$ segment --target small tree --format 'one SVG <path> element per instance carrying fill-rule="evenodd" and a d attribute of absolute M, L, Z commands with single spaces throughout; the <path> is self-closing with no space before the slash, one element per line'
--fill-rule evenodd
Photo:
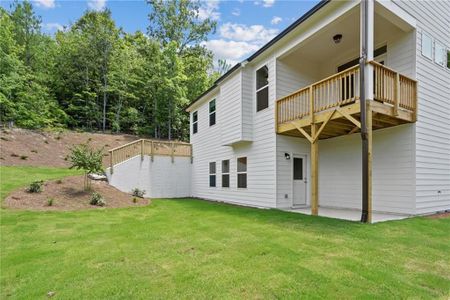
<path fill-rule="evenodd" d="M 96 150 L 90 147 L 89 142 L 82 144 L 76 145 L 70 149 L 71 151 L 67 158 L 71 163 L 70 169 L 74 168 L 83 170 L 85 174 L 84 179 L 84 190 L 90 190 L 91 186 L 91 181 L 88 176 L 89 173 L 97 173 L 102 171 L 102 166 L 103 148 Z"/>

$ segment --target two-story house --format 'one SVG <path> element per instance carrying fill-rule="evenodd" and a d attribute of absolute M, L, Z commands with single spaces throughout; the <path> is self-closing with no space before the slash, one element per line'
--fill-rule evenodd
<path fill-rule="evenodd" d="M 305 208 L 316 214 L 326 207 L 361 210 L 363 189 L 362 171 L 367 177 L 370 211 L 411 215 L 431 213 L 450 209 L 450 13 L 450 1 L 369 1 L 365 2 L 368 9 L 362 9 L 360 1 L 322 1 L 254 54 L 231 69 L 189 106 L 193 161 L 191 169 L 191 196 L 243 205 L 282 209 Z M 363 47 L 367 50 L 367 59 L 363 61 L 365 76 L 364 84 L 360 79 L 360 54 Z M 361 127 L 367 130 L 367 163 L 363 160 Z M 364 89 L 365 119 L 361 120 L 361 83 Z M 363 29 L 366 42 L 362 43 Z M 367 164 L 368 169 L 363 171 L 363 164 Z"/>

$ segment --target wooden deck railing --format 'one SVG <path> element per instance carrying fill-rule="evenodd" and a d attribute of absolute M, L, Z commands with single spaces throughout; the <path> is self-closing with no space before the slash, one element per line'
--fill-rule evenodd
<path fill-rule="evenodd" d="M 415 112 L 417 100 L 416 96 L 417 86 L 417 81 L 395 71 L 376 62 L 372 61 L 371 63 L 374 68 L 374 99 L 376 100 L 385 102 L 393 105 L 397 109 L 400 107 Z"/>
<path fill-rule="evenodd" d="M 317 112 L 356 101 L 359 97 L 359 68 L 356 66 L 333 75 L 282 98 L 277 101 L 276 110 L 276 115 L 278 124 L 300 119 L 312 113 L 310 112 Z"/>
<path fill-rule="evenodd" d="M 280 124 L 300 119 L 307 116 L 333 107 L 337 107 L 357 101 L 360 97 L 359 93 L 360 89 L 359 70 L 359 66 L 357 65 L 312 84 L 280 99 L 276 103 L 276 123 Z M 417 85 L 416 81 L 405 76 L 376 62 L 371 62 L 374 68 L 374 96 L 375 100 L 382 101 L 391 104 L 397 109 L 400 107 L 415 112 L 417 99 L 416 95 Z"/>
<path fill-rule="evenodd" d="M 173 163 L 175 157 L 192 157 L 192 145 L 188 143 L 178 142 L 163 141 L 143 139 L 140 139 L 121 146 L 120 146 L 109 151 L 110 163 L 109 162 L 111 173 L 113 170 L 113 166 L 124 161 L 140 155 L 142 160 L 145 155 L 150 155 L 152 162 L 154 155 L 167 156 L 171 156 Z"/>

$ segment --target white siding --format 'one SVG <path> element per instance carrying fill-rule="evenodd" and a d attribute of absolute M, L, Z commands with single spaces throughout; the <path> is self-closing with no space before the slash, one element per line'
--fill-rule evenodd
<path fill-rule="evenodd" d="M 144 160 L 137 156 L 119 164 L 114 166 L 114 171 L 111 175 L 108 167 L 106 171 L 109 183 L 113 186 L 124 192 L 130 193 L 132 189 L 137 188 L 146 191 L 145 196 L 155 198 L 166 198 L 189 197 L 191 194 L 191 163 L 190 158 L 180 157 L 174 157 L 174 162 L 172 163 L 171 157 L 161 156 L 156 155 L 152 163 L 150 156 L 144 156 Z"/>
<path fill-rule="evenodd" d="M 418 95 L 419 104 L 418 113 L 418 120 L 416 124 L 416 190 L 417 196 L 416 213 L 428 213 L 441 210 L 450 209 L 450 74 L 449 70 L 424 57 L 421 53 L 421 36 L 424 31 L 437 41 L 450 49 L 450 1 L 394 1 L 401 7 L 417 19 L 416 76 L 419 84 Z"/>
<path fill-rule="evenodd" d="M 242 73 L 238 71 L 238 73 L 226 80 L 220 87 L 220 97 L 223 101 L 217 101 L 217 121 L 223 124 L 226 118 L 227 126 L 221 126 L 222 145 L 229 144 L 241 140 L 242 128 L 242 77 L 241 79 Z M 208 114 L 207 102 L 203 107 L 202 116 L 207 116 Z M 205 125 L 209 126 L 209 122 Z"/>
<path fill-rule="evenodd" d="M 253 124 L 254 122 L 253 117 L 253 113 L 255 108 L 253 98 L 254 91 L 255 91 L 253 71 L 250 67 L 242 70 L 242 140 L 251 141 L 253 138 Z"/>
<path fill-rule="evenodd" d="M 251 111 L 246 107 L 246 112 L 253 121 L 253 142 L 245 142 L 237 143 L 233 146 L 223 146 L 223 136 L 227 135 L 226 140 L 233 140 L 236 130 L 229 127 L 237 128 L 234 116 L 242 113 L 228 106 L 234 106 L 236 101 L 240 101 L 240 97 L 236 97 L 236 86 L 240 90 L 240 74 L 231 78 L 220 87 L 220 95 L 216 95 L 217 107 L 217 122 L 215 126 L 209 127 L 207 117 L 207 102 L 198 108 L 199 116 L 199 129 L 197 134 L 191 134 L 191 140 L 194 156 L 192 172 L 192 195 L 196 197 L 251 206 L 276 207 L 275 194 L 276 189 L 275 172 L 275 135 L 274 120 L 275 80 L 275 64 L 272 60 L 267 63 L 269 70 L 269 108 L 256 113 L 254 108 L 255 96 L 250 90 L 244 91 L 245 102 L 248 106 L 248 99 L 251 99 Z M 236 159 L 242 156 L 247 156 L 247 189 L 237 189 Z M 230 188 L 221 188 L 221 160 L 230 159 Z M 216 162 L 217 175 L 216 179 L 217 187 L 209 187 L 209 162 Z M 243 74 L 245 82 L 251 81 L 251 86 L 254 87 L 253 73 L 256 68 L 247 66 L 248 73 Z"/>
<path fill-rule="evenodd" d="M 414 214 L 414 129 L 412 124 L 401 126 L 375 131 L 373 139 L 373 209 L 377 211 Z M 350 135 L 319 141 L 319 205 L 323 207 L 332 207 L 361 209 L 361 139 L 359 134 Z M 285 160 L 284 153 L 305 154 L 310 155 L 310 143 L 304 139 L 279 136 L 277 140 L 278 157 L 277 166 L 278 192 L 278 207 L 289 207 L 292 203 L 292 167 L 290 162 Z M 308 162 L 308 178 L 310 175 Z M 290 196 L 285 200 L 285 194 Z"/>

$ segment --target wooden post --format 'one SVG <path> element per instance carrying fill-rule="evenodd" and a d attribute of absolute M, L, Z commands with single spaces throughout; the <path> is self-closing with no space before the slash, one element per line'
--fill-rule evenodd
<path fill-rule="evenodd" d="M 110 174 L 113 174 L 113 150 L 111 150 L 110 153 Z"/>
<path fill-rule="evenodd" d="M 144 157 L 144 139 L 141 139 L 141 151 L 140 149 L 141 155 L 141 161 L 143 161 Z"/>
<path fill-rule="evenodd" d="M 319 154 L 318 143 L 318 139 L 315 139 L 311 144 L 311 201 L 311 215 L 318 215 L 318 207 L 319 203 L 318 198 L 318 160 Z M 318 126 L 317 124 L 311 124 L 311 136 L 315 136 L 317 132 Z"/>
<path fill-rule="evenodd" d="M 313 86 L 311 85 L 309 89 L 310 106 L 310 116 L 311 124 L 313 124 L 314 120 L 314 101 L 313 90 Z"/>
<path fill-rule="evenodd" d="M 395 116 L 398 116 L 399 113 L 398 113 L 400 98 L 400 77 L 398 71 L 396 74 L 394 90 L 395 94 L 394 99 L 394 104 L 393 111 Z"/>
<path fill-rule="evenodd" d="M 367 134 L 368 156 L 368 173 L 367 171 L 368 181 L 367 185 L 368 193 L 368 209 L 367 222 L 370 223 L 372 222 L 372 160 L 373 154 L 372 149 L 372 138 L 373 134 L 372 125 L 372 114 L 371 101 L 367 101 L 367 109 L 366 118 Z"/>

